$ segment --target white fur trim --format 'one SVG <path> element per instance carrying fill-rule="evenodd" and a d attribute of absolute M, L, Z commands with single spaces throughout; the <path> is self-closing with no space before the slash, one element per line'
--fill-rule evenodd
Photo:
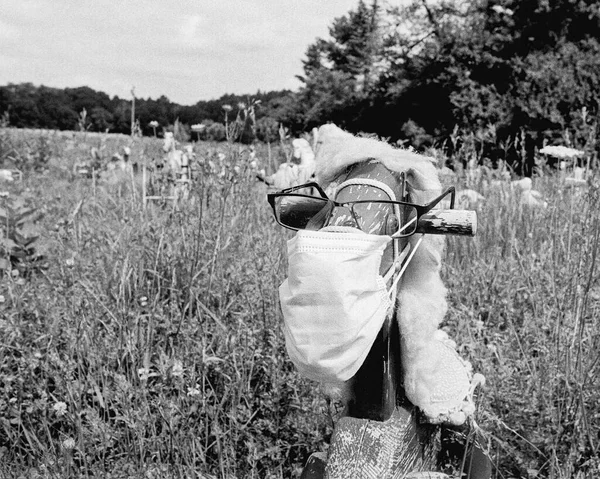
<path fill-rule="evenodd" d="M 440 277 L 441 262 L 446 240 L 441 236 L 426 235 L 407 268 L 399 286 L 397 316 L 402 339 L 401 345 L 405 392 L 408 399 L 425 413 L 432 422 L 460 422 L 461 418 L 471 413 L 471 406 L 465 403 L 464 391 L 472 376 L 470 365 L 455 355 L 448 353 L 448 348 L 454 349 L 451 342 L 440 340 L 439 326 L 447 311 L 446 289 Z M 356 137 L 332 124 L 319 127 L 316 155 L 316 179 L 325 188 L 351 165 L 371 160 L 379 162 L 392 171 L 406 174 L 410 198 L 413 203 L 423 204 L 440 194 L 441 186 L 433 159 L 407 150 L 398 149 L 376 139 Z M 445 384 L 443 370 L 453 375 L 452 384 Z M 440 404 L 437 398 L 441 395 L 451 396 L 449 400 Z M 413 249 L 419 236 L 413 236 L 410 240 Z"/>

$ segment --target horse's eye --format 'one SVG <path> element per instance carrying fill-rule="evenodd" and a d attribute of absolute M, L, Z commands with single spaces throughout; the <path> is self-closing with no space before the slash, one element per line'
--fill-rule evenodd
<path fill-rule="evenodd" d="M 389 235 L 391 235 L 397 232 L 399 228 L 399 222 L 397 216 L 394 214 L 392 214 L 387 217 L 386 222 L 386 229 L 385 233 Z"/>

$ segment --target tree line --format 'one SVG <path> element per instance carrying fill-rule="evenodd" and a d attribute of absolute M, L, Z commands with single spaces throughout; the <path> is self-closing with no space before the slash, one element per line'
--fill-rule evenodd
<path fill-rule="evenodd" d="M 110 97 L 106 94 L 85 86 L 62 89 L 23 83 L 0 86 L 0 111 L 9 125 L 18 128 L 39 128 L 65 130 L 78 130 L 131 134 L 132 130 L 132 107 L 135 113 L 134 129 L 139 129 L 138 134 L 149 136 L 156 134 L 161 137 L 163 130 L 172 130 L 177 123 L 179 134 L 185 135 L 187 140 L 192 138 L 191 125 L 203 124 L 206 128 L 200 135 L 205 139 L 224 140 L 226 135 L 225 128 L 225 115 L 235 118 L 238 111 L 254 104 L 252 121 L 256 139 L 263 141 L 275 141 L 277 137 L 280 104 L 293 94 L 289 91 L 259 92 L 252 95 L 224 95 L 217 99 L 199 102 L 192 106 L 179 105 L 162 96 L 157 99 L 135 98 L 135 108 L 131 99 L 124 99 L 117 96 Z"/>
<path fill-rule="evenodd" d="M 302 86 L 297 92 L 278 91 L 245 95 L 230 95 L 189 106 L 177 105 L 163 96 L 157 99 L 136 99 L 136 114 L 142 134 L 154 134 L 149 122 L 158 121 L 161 126 L 171 125 L 178 119 L 182 125 L 205 124 L 204 136 L 224 137 L 224 105 L 231 105 L 234 118 L 237 108 L 257 99 L 261 102 L 253 110 L 253 130 L 244 135 L 245 140 L 275 141 L 280 122 L 296 134 L 331 121 L 350 131 L 374 133 L 394 141 L 407 142 L 419 149 L 431 146 L 443 147 L 451 152 L 469 139 L 483 158 L 526 159 L 526 169 L 532 167 L 533 151 L 544 143 L 559 141 L 597 155 L 600 79 L 600 10 L 595 0 L 416 0 L 398 7 L 360 0 L 355 8 L 332 22 L 327 39 L 318 38 L 307 48 L 303 64 Z M 131 101 L 109 96 L 86 87 L 62 90 L 23 84 L 0 87 L 0 111 L 8 111 L 11 125 L 65 129 L 81 126 L 81 112 L 86 109 L 88 128 L 98 131 L 131 132 Z"/>

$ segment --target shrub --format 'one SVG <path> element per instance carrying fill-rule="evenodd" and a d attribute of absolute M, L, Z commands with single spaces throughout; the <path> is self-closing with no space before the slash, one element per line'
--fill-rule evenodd
<path fill-rule="evenodd" d="M 43 253 L 44 248 L 40 244 L 37 224 L 41 217 L 41 213 L 22 197 L 9 198 L 8 193 L 4 193 L 0 206 L 0 231 L 3 235 L 0 239 L 0 271 L 10 272 L 16 271 L 21 275 L 28 275 L 30 272 L 45 266 L 45 257 Z"/>
<path fill-rule="evenodd" d="M 279 136 L 278 131 L 279 127 L 279 123 L 271 117 L 263 117 L 258 119 L 256 123 L 256 131 L 257 139 L 263 142 L 273 143 L 278 140 Z"/>
<path fill-rule="evenodd" d="M 207 138 L 210 141 L 224 141 L 226 138 L 226 129 L 224 125 L 218 122 L 214 122 L 209 124 L 206 130 Z"/>

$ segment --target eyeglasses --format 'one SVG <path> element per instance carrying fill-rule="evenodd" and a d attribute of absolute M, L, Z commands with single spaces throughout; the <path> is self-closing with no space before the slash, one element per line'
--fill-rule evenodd
<path fill-rule="evenodd" d="M 450 195 L 450 209 L 454 209 L 455 188 L 451 187 L 444 191 L 441 195 L 424 205 L 419 205 L 401 201 L 383 200 L 362 200 L 343 202 L 338 202 L 330 199 L 319 185 L 315 182 L 297 186 L 267 195 L 268 201 L 272 208 L 277 222 L 283 227 L 293 230 L 317 230 L 326 226 L 335 207 L 344 207 L 348 209 L 356 225 L 363 231 L 368 232 L 368 226 L 367 221 L 372 221 L 374 210 L 384 219 L 387 226 L 386 231 L 379 234 L 387 234 L 395 238 L 401 238 L 410 236 L 416 232 L 418 224 L 420 218 L 438 205 L 446 196 Z"/>

